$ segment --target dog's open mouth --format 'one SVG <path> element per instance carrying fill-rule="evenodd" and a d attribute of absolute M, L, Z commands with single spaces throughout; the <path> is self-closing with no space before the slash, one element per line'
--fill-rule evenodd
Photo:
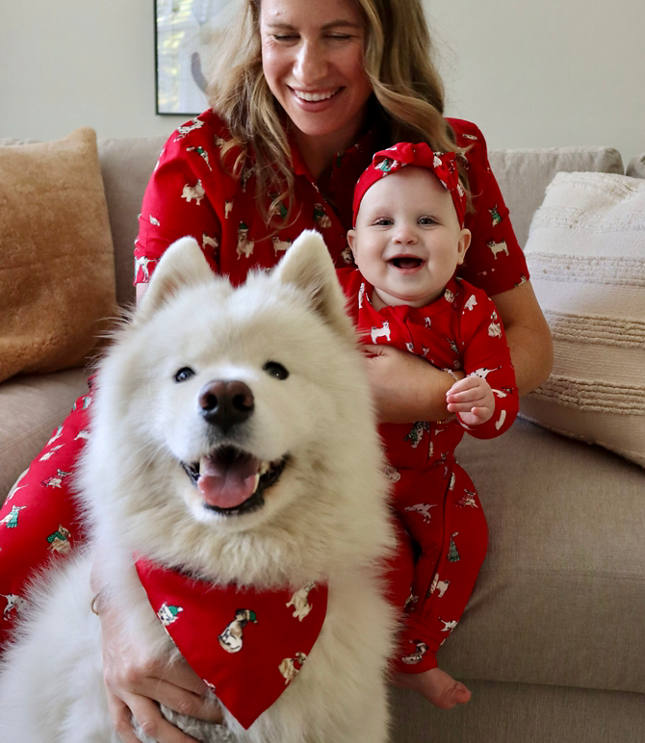
<path fill-rule="evenodd" d="M 205 507 L 226 515 L 235 515 L 257 509 L 264 504 L 263 492 L 277 482 L 288 460 L 287 456 L 273 462 L 261 461 L 246 451 L 227 445 L 216 448 L 197 462 L 189 464 L 181 462 L 184 469 L 198 489 L 203 499 Z"/>

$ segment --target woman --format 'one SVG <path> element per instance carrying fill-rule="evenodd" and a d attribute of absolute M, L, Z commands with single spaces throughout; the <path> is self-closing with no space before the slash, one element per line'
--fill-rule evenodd
<path fill-rule="evenodd" d="M 190 232 L 198 239 L 214 270 L 229 274 L 235 283 L 242 281 L 250 267 L 272 265 L 304 226 L 320 229 L 337 264 L 342 264 L 346 230 L 350 227 L 352 186 L 374 151 L 400 140 L 425 140 L 436 150 L 461 150 L 467 154 L 462 166 L 473 198 L 468 224 L 475 237 L 463 275 L 493 296 L 504 321 L 520 392 L 531 390 L 549 373 L 551 358 L 549 333 L 527 278 L 526 267 L 496 183 L 488 167 L 485 142 L 474 124 L 444 120 L 442 87 L 429 59 L 429 37 L 419 0 L 247 0 L 239 37 L 229 37 L 230 54 L 222 48 L 220 69 L 215 73 L 210 110 L 171 135 L 145 194 L 135 252 L 139 297 L 158 258 L 173 239 Z M 188 667 L 162 668 L 137 655 L 137 645 L 119 636 L 117 620 L 100 596 L 97 602 L 103 631 L 105 676 L 110 708 L 122 741 L 136 742 L 129 719 L 132 713 L 149 735 L 162 743 L 187 743 L 190 739 L 161 718 L 155 699 L 185 714 L 218 720 L 218 710 L 203 699 L 204 686 Z M 380 347 L 370 362 L 369 374 L 381 421 L 438 420 L 446 416 L 445 393 L 454 381 L 450 375 L 391 347 Z M 64 464 L 54 456 L 41 466 L 64 470 L 78 454 L 80 443 L 64 431 L 81 429 L 87 420 L 81 405 L 62 427 L 69 444 Z M 39 488 L 43 478 L 41 471 L 22 480 L 19 497 L 37 502 L 41 512 L 48 507 Z M 3 545 L 2 558 L 18 564 L 34 551 L 25 542 Z M 407 680 L 427 696 L 425 673 Z M 52 513 L 71 507 L 59 490 Z M 101 587 L 100 563 L 97 559 L 94 580 L 97 593 Z M 494 256 L 489 244 L 505 246 Z M 20 575 L 11 588 L 19 591 Z"/>

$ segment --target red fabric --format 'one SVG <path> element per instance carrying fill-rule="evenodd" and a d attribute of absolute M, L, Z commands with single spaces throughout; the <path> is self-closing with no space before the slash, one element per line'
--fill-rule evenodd
<path fill-rule="evenodd" d="M 289 225 L 278 230 L 264 226 L 256 201 L 254 176 L 249 162 L 238 179 L 229 174 L 220 161 L 221 144 L 228 136 L 225 126 L 212 111 L 207 111 L 176 130 L 167 141 L 144 194 L 135 249 L 135 282 L 146 282 L 167 246 L 188 232 L 198 240 L 213 270 L 229 275 L 235 284 L 243 281 L 250 267 L 275 265 L 287 244 L 306 227 L 320 230 L 337 265 L 343 265 L 347 230 L 351 225 L 353 188 L 358 177 L 368 164 L 374 151 L 390 144 L 371 132 L 335 159 L 328 171 L 314 182 L 296 149 L 292 153 L 295 177 L 294 217 Z M 61 477 L 60 487 L 50 488 L 42 485 L 62 472 L 71 472 L 83 446 L 83 436 L 76 436 L 87 427 L 87 415 L 83 407 L 91 398 L 83 395 L 63 426 L 65 441 L 63 448 L 56 449 L 57 442 L 46 446 L 20 482 L 20 488 L 0 511 L 0 602 L 0 612 L 0 646 L 6 641 L 23 597 L 26 580 L 53 554 L 49 537 L 61 526 L 70 533 L 70 546 L 83 541 L 70 476 Z M 465 224 L 474 236 L 459 274 L 492 295 L 510 289 L 528 276 L 523 254 L 516 240 L 498 185 L 489 167 L 485 139 L 473 123 L 450 118 L 458 147 L 466 147 L 469 181 L 474 211 L 467 214 Z M 65 554 L 57 549 L 55 557 Z M 234 160 L 234 152 L 226 164 Z"/>
<path fill-rule="evenodd" d="M 87 409 L 91 401 L 90 394 L 79 397 L 63 425 L 57 427 L 43 448 L 10 492 L 0 512 L 0 610 L 2 614 L 0 621 L 0 641 L 5 641 L 24 602 L 25 585 L 36 569 L 54 560 L 62 559 L 77 545 L 83 542 L 85 535 L 77 504 L 74 499 L 73 478 L 74 464 L 84 444 L 88 428 Z"/>
<path fill-rule="evenodd" d="M 409 165 L 428 169 L 435 174 L 443 187 L 450 192 L 460 225 L 463 225 L 466 209 L 466 193 L 460 182 L 455 153 L 435 153 L 427 144 L 422 142 L 414 144 L 405 142 L 401 142 L 389 148 L 375 153 L 370 164 L 361 175 L 354 190 L 352 223 L 355 227 L 358 211 L 364 194 L 372 185 L 386 176 L 396 172 Z"/>
<path fill-rule="evenodd" d="M 191 666 L 244 728 L 248 728 L 259 716 L 274 703 L 297 675 L 319 636 L 326 615 L 328 591 L 325 585 L 309 584 L 297 590 L 287 589 L 258 592 L 254 589 L 233 584 L 224 587 L 191 578 L 177 571 L 164 568 L 144 559 L 138 559 L 135 564 L 140 579 L 153 609 L 175 644 Z"/>
<path fill-rule="evenodd" d="M 485 555 L 488 541 L 487 525 L 475 487 L 463 469 L 455 462 L 454 452 L 466 429 L 474 437 L 488 438 L 500 435 L 514 422 L 518 408 L 518 396 L 513 369 L 502 325 L 493 302 L 484 292 L 465 281 L 452 278 L 441 297 L 426 307 L 387 306 L 377 311 L 371 303 L 373 289 L 355 269 L 340 269 L 337 274 L 349 301 L 349 310 L 366 343 L 391 345 L 424 358 L 435 367 L 484 376 L 495 392 L 496 408 L 490 421 L 475 427 L 465 427 L 457 418 L 440 423 L 384 424 L 379 427 L 389 463 L 388 474 L 393 483 L 393 507 L 417 555 L 406 608 L 405 626 L 395 662 L 395 669 L 406 672 L 421 672 L 437 666 L 436 652 L 461 618 Z M 398 555 L 398 563 L 410 561 L 410 552 L 402 545 Z M 396 580 L 405 570 L 399 566 L 391 572 Z"/>
<path fill-rule="evenodd" d="M 289 225 L 279 228 L 265 226 L 257 203 L 252 158 L 245 164 L 239 179 L 229 174 L 238 151 L 229 152 L 222 163 L 221 146 L 229 137 L 226 127 L 210 109 L 177 130 L 167 141 L 146 190 L 139 220 L 139 234 L 135 243 L 135 283 L 146 283 L 163 252 L 176 239 L 188 233 L 198 241 L 214 270 L 229 276 L 234 284 L 242 283 L 249 269 L 256 266 L 270 267 L 278 261 L 284 249 L 305 229 L 315 228 L 320 231 L 337 266 L 344 266 L 350 254 L 346 244 L 346 232 L 352 225 L 352 204 L 354 185 L 371 160 L 374 151 L 390 143 L 378 141 L 376 133 L 368 133 L 344 153 L 339 153 L 328 170 L 316 182 L 312 179 L 297 149 L 292 149 L 295 178 L 295 200 Z M 466 162 L 474 211 L 466 215 L 465 226 L 473 232 L 473 239 L 459 274 L 492 295 L 510 289 L 528 277 L 525 260 L 512 229 L 507 210 L 488 162 L 485 139 L 473 123 L 449 118 L 459 148 L 468 148 Z M 275 194 L 266 194 L 267 206 Z"/>

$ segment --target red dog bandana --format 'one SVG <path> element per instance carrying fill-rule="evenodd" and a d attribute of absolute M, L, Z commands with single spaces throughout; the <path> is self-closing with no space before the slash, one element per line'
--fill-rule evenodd
<path fill-rule="evenodd" d="M 244 728 L 248 728 L 260 714 L 270 707 L 296 676 L 316 642 L 326 615 L 328 590 L 326 586 L 310 583 L 297 590 L 258 591 L 233 584 L 222 587 L 203 581 L 192 579 L 177 571 L 164 568 L 142 558 L 135 563 L 139 577 L 154 611 L 175 644 L 190 665 Z"/>
<path fill-rule="evenodd" d="M 434 152 L 425 142 L 414 144 L 406 142 L 401 142 L 387 149 L 376 152 L 373 156 L 371 163 L 361 175 L 355 187 L 353 202 L 353 226 L 355 226 L 357 215 L 361 201 L 366 191 L 376 182 L 382 178 L 401 169 L 406 166 L 411 165 L 428 169 L 434 173 L 444 188 L 450 192 L 460 225 L 463 226 L 466 209 L 466 193 L 460 182 L 455 152 L 441 153 Z"/>

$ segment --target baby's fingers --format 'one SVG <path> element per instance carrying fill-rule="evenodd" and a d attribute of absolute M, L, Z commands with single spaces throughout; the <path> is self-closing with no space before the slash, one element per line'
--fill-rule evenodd
<path fill-rule="evenodd" d="M 479 387 L 475 388 L 466 389 L 457 392 L 449 391 L 446 395 L 446 401 L 448 404 L 469 405 L 483 404 L 487 397 Z"/>

